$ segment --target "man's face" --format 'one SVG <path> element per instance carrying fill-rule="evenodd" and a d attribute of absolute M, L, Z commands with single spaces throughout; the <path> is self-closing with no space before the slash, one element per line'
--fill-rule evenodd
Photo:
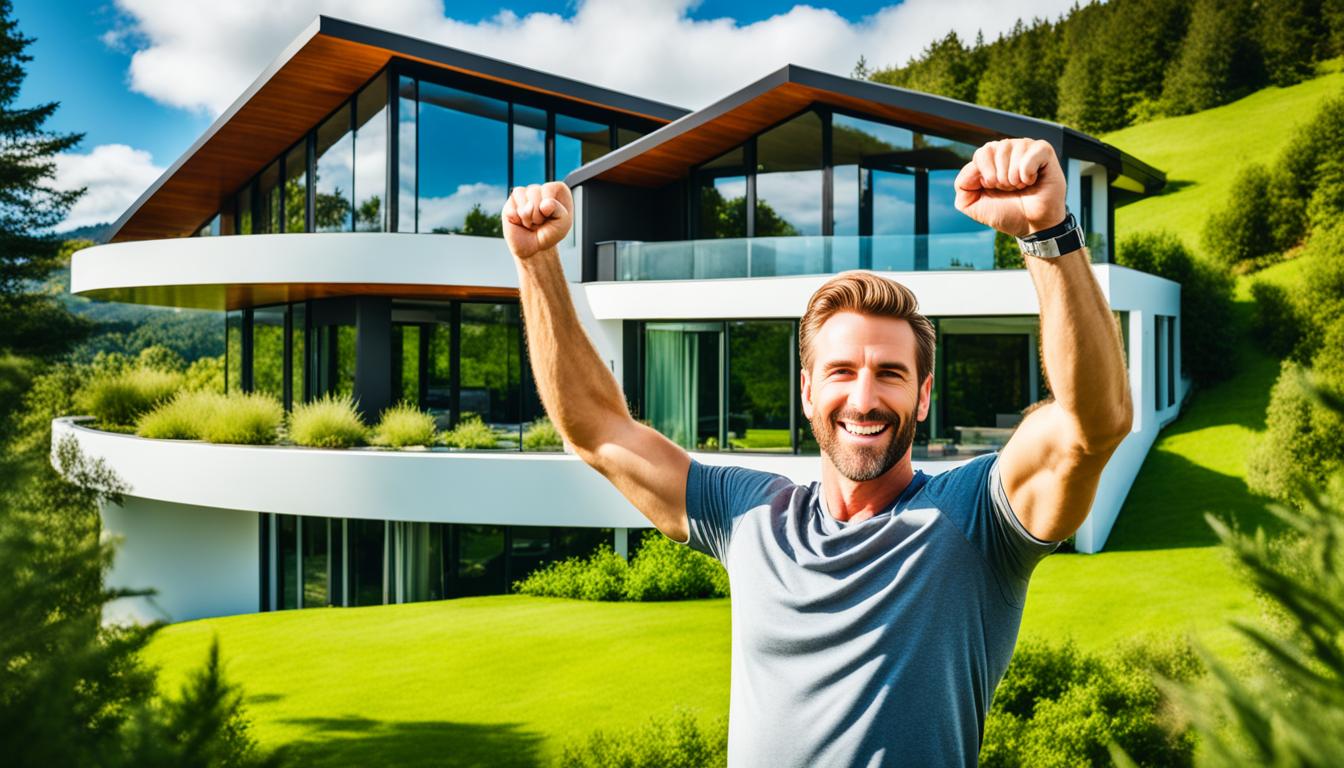
<path fill-rule="evenodd" d="M 907 455 L 913 441 L 916 422 L 927 418 L 932 375 L 921 382 L 917 380 L 917 343 L 911 326 L 904 320 L 839 311 L 822 325 L 812 342 L 812 367 L 802 372 L 803 407 L 821 449 L 843 476 L 859 483 L 880 477 Z"/>

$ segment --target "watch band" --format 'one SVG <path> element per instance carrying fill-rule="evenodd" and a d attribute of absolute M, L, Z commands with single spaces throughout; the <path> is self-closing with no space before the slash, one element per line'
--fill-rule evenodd
<path fill-rule="evenodd" d="M 1081 249 L 1085 243 L 1085 238 L 1073 215 L 1069 213 L 1061 224 L 1030 235 L 1024 238 L 1018 238 L 1018 243 L 1023 254 L 1040 258 L 1052 258 Z"/>

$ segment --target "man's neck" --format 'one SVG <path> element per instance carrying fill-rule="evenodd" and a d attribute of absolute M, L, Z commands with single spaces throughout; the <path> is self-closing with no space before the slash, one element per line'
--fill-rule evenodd
<path fill-rule="evenodd" d="M 828 513 L 837 521 L 853 523 L 860 522 L 882 512 L 908 487 L 914 476 L 911 454 L 908 450 L 904 457 L 881 476 L 867 481 L 854 481 L 841 474 L 828 457 L 823 455 L 821 489 Z"/>

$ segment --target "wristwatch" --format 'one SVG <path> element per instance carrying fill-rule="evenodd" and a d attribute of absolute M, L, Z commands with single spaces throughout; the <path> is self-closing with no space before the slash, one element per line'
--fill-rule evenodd
<path fill-rule="evenodd" d="M 1068 213 L 1064 221 L 1058 225 L 1018 239 L 1019 246 L 1023 254 L 1040 258 L 1054 258 L 1081 249 L 1085 243 L 1084 233 L 1077 223 L 1072 213 Z"/>

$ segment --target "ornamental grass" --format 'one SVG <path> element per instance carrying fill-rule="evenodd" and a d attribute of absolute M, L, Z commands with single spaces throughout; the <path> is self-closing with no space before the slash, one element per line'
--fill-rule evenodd
<path fill-rule="evenodd" d="M 524 432 L 522 439 L 524 451 L 558 451 L 563 449 L 563 439 L 549 417 L 545 416 L 531 423 Z"/>
<path fill-rule="evenodd" d="M 371 441 L 373 445 L 397 448 L 416 446 L 432 446 L 438 434 L 433 416 L 406 403 L 402 403 L 384 411 L 379 423 L 376 427 Z"/>
<path fill-rule="evenodd" d="M 94 417 L 101 428 L 119 431 L 132 431 L 138 417 L 170 398 L 184 386 L 183 374 L 145 367 L 136 367 L 93 379 L 83 386 L 76 396 L 76 405 L 82 411 Z"/>
<path fill-rule="evenodd" d="M 324 448 L 349 448 L 367 443 L 369 438 L 368 429 L 362 421 L 355 407 L 354 401 L 348 396 L 329 395 L 310 402 L 295 405 L 289 420 L 289 437 L 292 442 L 302 446 Z"/>
<path fill-rule="evenodd" d="M 228 395 L 203 391 L 183 391 L 153 410 L 141 416 L 137 423 L 136 434 L 144 437 L 160 439 L 193 439 L 225 444 L 266 445 L 276 443 L 284 420 L 282 405 L 273 396 L 257 393 L 236 393 Z"/>
<path fill-rule="evenodd" d="M 486 424 L 479 415 L 471 414 L 466 416 L 451 430 L 444 433 L 443 440 L 446 445 L 461 449 L 492 449 L 498 447 L 500 438 L 493 428 Z"/>

